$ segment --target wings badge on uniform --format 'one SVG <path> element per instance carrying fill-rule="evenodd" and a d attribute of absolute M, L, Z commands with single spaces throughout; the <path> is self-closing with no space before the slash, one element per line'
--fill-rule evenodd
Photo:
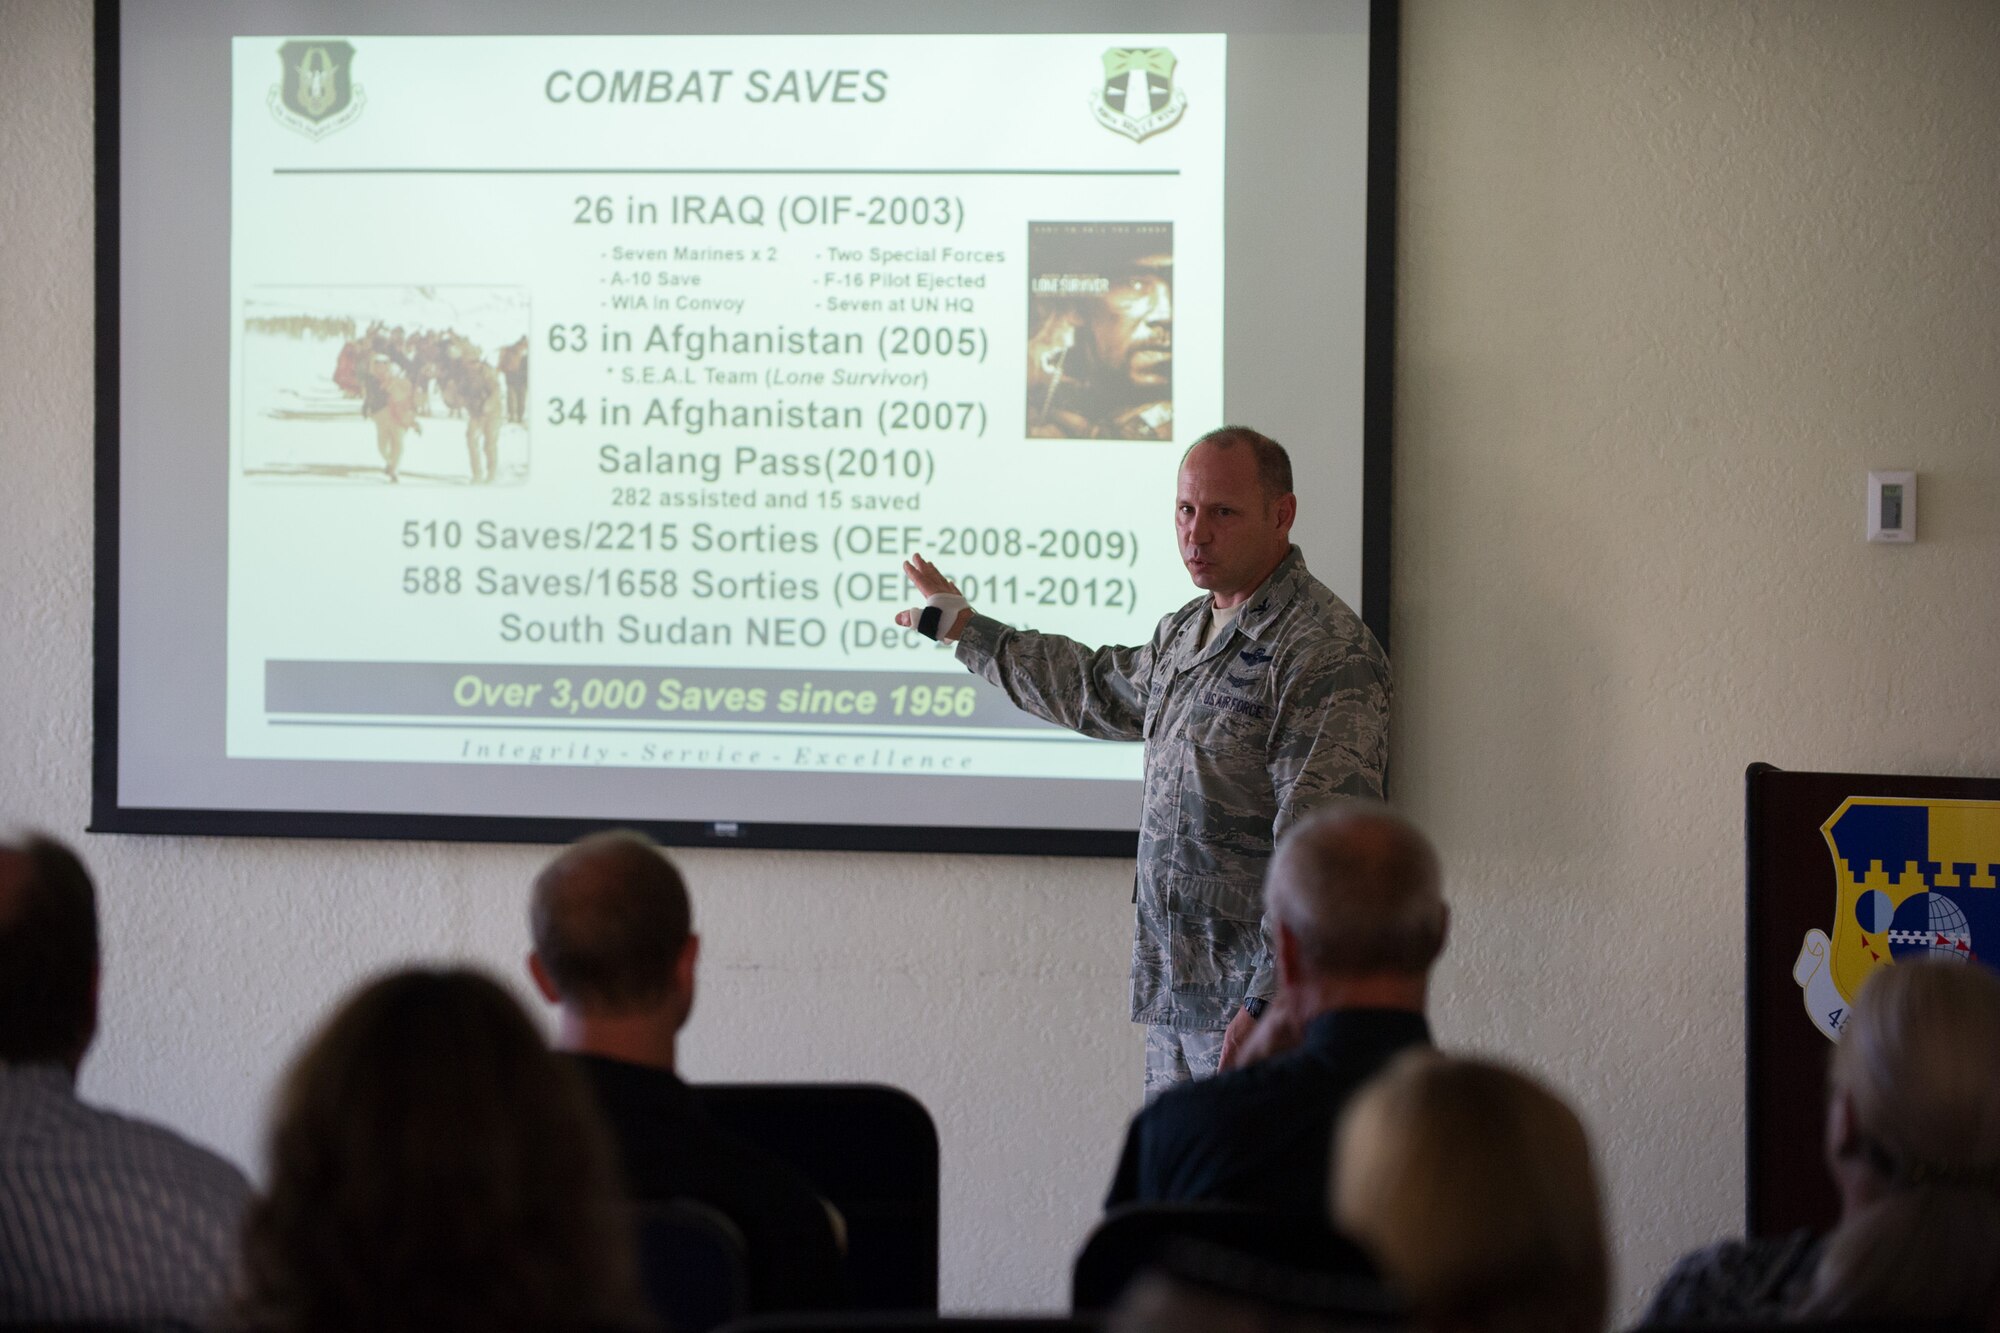
<path fill-rule="evenodd" d="M 2000 965 L 2000 802 L 1851 797 L 1820 827 L 1835 865 L 1836 900 L 1831 932 L 1808 930 L 1793 971 L 1811 1021 L 1829 1038 L 1837 1040 L 1852 999 L 1874 968 L 1922 958 L 1946 958 L 1970 965 Z"/>

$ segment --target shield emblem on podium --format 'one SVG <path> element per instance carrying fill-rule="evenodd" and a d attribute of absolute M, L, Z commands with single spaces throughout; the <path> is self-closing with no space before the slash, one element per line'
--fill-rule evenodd
<path fill-rule="evenodd" d="M 1834 863 L 1836 892 L 1831 932 L 1809 930 L 1794 970 L 1809 1016 L 1824 1034 L 1836 1040 L 1854 996 L 1875 968 L 1923 959 L 1994 967 L 2000 957 L 2000 802 L 1853 797 L 1843 802 L 1821 829 Z"/>

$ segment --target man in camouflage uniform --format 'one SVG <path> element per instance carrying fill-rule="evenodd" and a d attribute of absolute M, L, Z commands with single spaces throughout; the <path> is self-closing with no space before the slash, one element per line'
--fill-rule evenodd
<path fill-rule="evenodd" d="M 1181 463 L 1176 500 L 1178 550 L 1202 596 L 1164 618 L 1144 646 L 1090 648 L 1064 637 L 1017 630 L 971 612 L 950 582 L 918 555 L 904 569 L 935 610 L 902 612 L 897 621 L 958 644 L 957 657 L 1035 715 L 1097 738 L 1146 742 L 1130 1016 L 1146 1025 L 1146 1087 L 1149 1098 L 1174 1083 L 1214 1073 L 1227 1049 L 1244 1039 L 1277 987 L 1260 905 L 1262 875 L 1278 837 L 1305 814 L 1342 796 L 1381 797 L 1390 689 L 1388 660 L 1370 631 L 1340 598 L 1310 575 L 1288 536 L 1296 511 L 1288 456 L 1276 442 L 1243 427 L 1225 427 L 1198 440 Z"/>

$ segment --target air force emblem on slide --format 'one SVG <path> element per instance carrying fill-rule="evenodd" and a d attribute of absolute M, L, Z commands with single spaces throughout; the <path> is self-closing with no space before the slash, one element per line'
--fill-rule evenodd
<path fill-rule="evenodd" d="M 1173 126 L 1182 117 L 1187 101 L 1185 93 L 1173 85 L 1177 60 L 1167 48 L 1111 48 L 1103 52 L 1104 81 L 1092 100 L 1092 110 L 1101 124 L 1138 142 Z"/>
<path fill-rule="evenodd" d="M 364 90 L 351 81 L 354 48 L 346 40 L 290 40 L 280 46 L 281 80 L 271 88 L 267 102 L 275 120 L 314 141 L 350 124 L 360 115 L 366 101 Z"/>
<path fill-rule="evenodd" d="M 1811 1020 L 1828 1037 L 1837 1040 L 1853 998 L 1874 968 L 1921 958 L 1946 958 L 1968 965 L 2000 963 L 2000 802 L 1856 798 L 1846 800 L 1821 829 L 1833 858 L 1837 886 L 1832 938 L 1819 929 L 1808 930 L 1793 971 Z"/>

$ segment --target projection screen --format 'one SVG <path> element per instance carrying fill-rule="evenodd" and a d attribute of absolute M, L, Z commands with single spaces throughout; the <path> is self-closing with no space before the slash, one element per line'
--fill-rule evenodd
<path fill-rule="evenodd" d="M 1395 9 L 1382 3 L 1040 4 L 223 3 L 99 4 L 98 720 L 93 828 L 104 831 L 549 840 L 617 822 L 677 843 L 1122 854 L 1134 846 L 1142 746 L 1091 740 L 1033 719 L 892 616 L 915 601 L 899 570 L 912 551 L 933 559 L 987 615 L 1094 643 L 1136 643 L 1192 596 L 1171 523 L 1178 459 L 1203 430 L 1242 421 L 1291 447 L 1307 562 L 1387 640 L 1389 323 Z"/>

